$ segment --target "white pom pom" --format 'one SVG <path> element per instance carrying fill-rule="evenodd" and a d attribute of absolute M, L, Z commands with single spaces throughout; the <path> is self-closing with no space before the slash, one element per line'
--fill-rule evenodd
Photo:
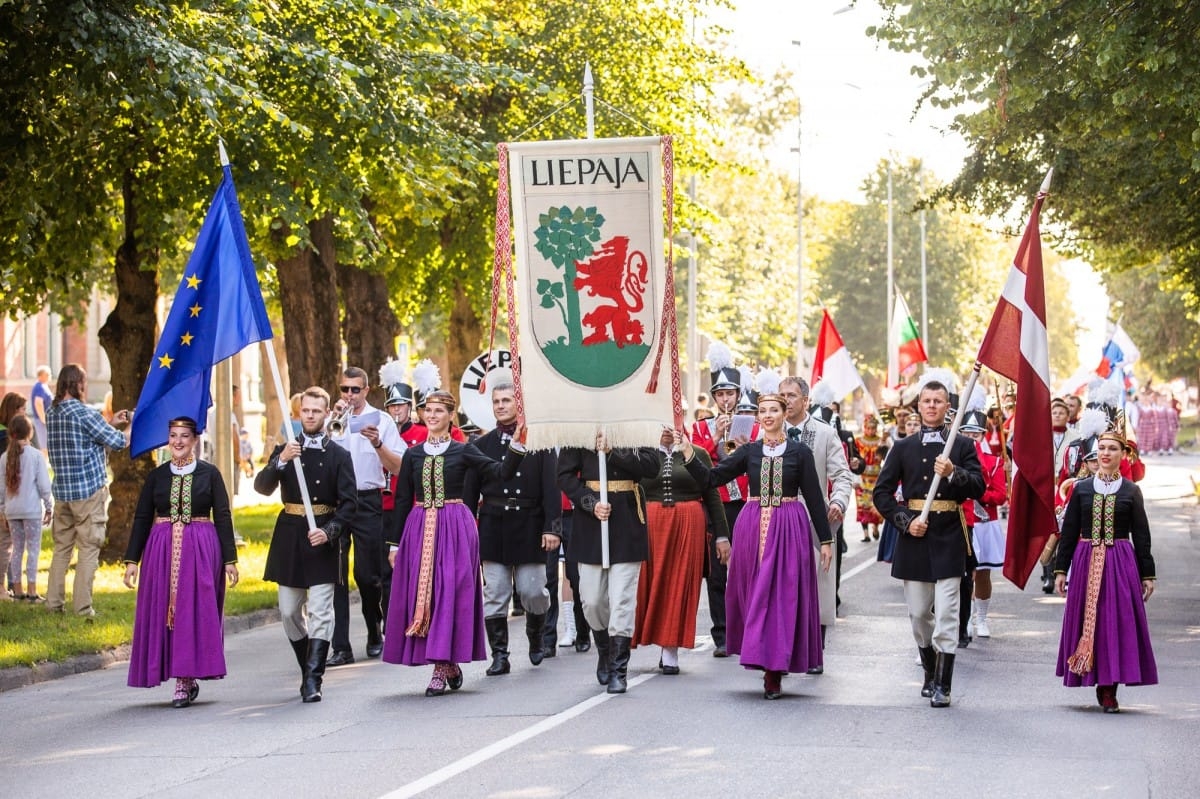
<path fill-rule="evenodd" d="M 733 357 L 729 348 L 723 344 L 715 342 L 710 345 L 707 354 L 707 358 L 710 372 L 715 372 L 733 366 Z"/>
<path fill-rule="evenodd" d="M 782 379 L 780 375 L 776 370 L 763 368 L 759 371 L 756 378 L 756 383 L 757 389 L 760 394 L 778 394 L 780 384 Z"/>
<path fill-rule="evenodd" d="M 985 411 L 987 403 L 987 396 L 985 391 L 977 384 L 973 389 L 971 394 L 967 401 L 965 410 L 968 412 L 973 411 Z"/>
<path fill-rule="evenodd" d="M 812 388 L 810 396 L 810 403 L 823 407 L 827 406 L 838 399 L 835 395 L 833 387 L 828 381 L 822 380 Z"/>
<path fill-rule="evenodd" d="M 1087 402 L 1106 406 L 1112 408 L 1120 407 L 1121 399 L 1124 389 L 1123 382 L 1118 374 L 1107 380 L 1099 378 L 1089 383 Z"/>
<path fill-rule="evenodd" d="M 925 370 L 917 382 L 917 394 L 928 382 L 935 381 L 941 383 L 948 388 L 949 393 L 957 394 L 959 389 L 959 385 L 957 377 L 952 370 L 944 368 L 931 368 Z"/>
<path fill-rule="evenodd" d="M 1085 439 L 1104 432 L 1108 429 L 1109 421 L 1107 414 L 1098 408 L 1088 408 L 1081 412 L 1076 429 L 1081 438 Z"/>
<path fill-rule="evenodd" d="M 740 381 L 739 385 L 743 392 L 748 391 L 752 391 L 754 387 L 754 375 L 748 365 L 744 364 L 738 368 L 740 376 Z"/>
<path fill-rule="evenodd" d="M 394 384 L 405 382 L 405 371 L 403 363 L 401 361 L 389 358 L 387 362 L 381 367 L 379 371 L 380 385 L 386 388 Z"/>
<path fill-rule="evenodd" d="M 427 394 L 441 386 L 440 371 L 435 363 L 427 358 L 417 364 L 413 370 L 413 380 L 416 389 L 423 394 Z"/>

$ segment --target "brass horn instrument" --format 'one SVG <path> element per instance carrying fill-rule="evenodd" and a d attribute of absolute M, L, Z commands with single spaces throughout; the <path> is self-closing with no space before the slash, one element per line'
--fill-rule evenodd
<path fill-rule="evenodd" d="M 329 434 L 334 437 L 339 437 L 343 435 L 348 428 L 350 417 L 352 413 L 352 409 L 348 404 L 345 409 L 338 415 L 331 419 L 328 426 Z"/>

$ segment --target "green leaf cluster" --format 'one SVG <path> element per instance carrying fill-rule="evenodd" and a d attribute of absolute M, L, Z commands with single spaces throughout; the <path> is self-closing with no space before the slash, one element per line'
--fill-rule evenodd
<path fill-rule="evenodd" d="M 953 125 L 973 150 L 947 195 L 971 202 L 988 212 L 1007 212 L 1017 198 L 1031 197 L 1049 166 L 1056 170 L 1046 217 L 1069 223 L 1069 245 L 1104 270 L 1163 263 L 1195 294 L 1200 278 L 1200 114 L 1200 86 L 1193 77 L 1200 71 L 1200 14 L 1191 0 L 1164 0 L 1155 3 L 1037 0 L 1014 2 L 939 0 L 918 3 L 883 0 L 888 20 L 868 32 L 897 50 L 921 54 L 928 64 L 915 70 L 932 81 L 924 96 L 932 105 L 960 109 Z"/>

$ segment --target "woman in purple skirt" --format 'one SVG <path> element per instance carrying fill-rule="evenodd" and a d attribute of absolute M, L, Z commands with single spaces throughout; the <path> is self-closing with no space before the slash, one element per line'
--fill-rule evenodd
<path fill-rule="evenodd" d="M 501 479 L 511 479 L 523 457 L 524 426 L 520 422 L 503 463 L 491 460 L 473 445 L 452 441 L 450 427 L 456 405 L 452 394 L 436 389 L 425 396 L 425 421 L 428 428 L 428 440 L 405 451 L 395 491 L 394 527 L 384 532 L 390 545 L 389 560 L 394 569 L 382 659 L 389 663 L 415 666 L 431 664 L 435 667 L 425 696 L 438 696 L 462 686 L 460 663 L 487 660 L 478 537 L 474 511 L 462 503 L 464 481 L 468 470 L 497 473 Z"/>
<path fill-rule="evenodd" d="M 1144 605 L 1155 589 L 1155 572 L 1148 521 L 1140 488 L 1120 475 L 1120 462 L 1128 447 L 1125 439 L 1114 431 L 1100 434 L 1096 446 L 1100 466 L 1094 477 L 1077 480 L 1066 510 L 1055 566 L 1055 589 L 1066 598 L 1057 670 L 1067 687 L 1095 686 L 1098 703 L 1106 713 L 1118 713 L 1117 684 L 1150 685 L 1159 682 Z M 1067 591 L 1069 571 L 1071 591 Z"/>
<path fill-rule="evenodd" d="M 735 523 L 728 565 L 726 646 L 729 654 L 738 654 L 743 667 L 764 671 L 764 697 L 771 700 L 781 697 L 781 677 L 790 672 L 804 673 L 813 667 L 823 665 L 817 587 L 817 569 L 811 544 L 814 528 L 820 543 L 820 568 L 827 571 L 831 564 L 833 536 L 826 517 L 824 491 L 820 484 L 811 450 L 801 442 L 788 440 L 784 431 L 785 399 L 760 383 L 765 392 L 759 396 L 758 418 L 764 438 L 741 446 L 711 470 L 693 456 L 693 444 L 677 432 L 676 439 L 685 454 L 685 466 L 701 486 L 722 486 L 743 473 L 749 477 L 750 494 Z"/>
<path fill-rule="evenodd" d="M 198 694 L 197 680 L 220 679 L 227 673 L 223 649 L 223 604 L 226 579 L 231 587 L 238 583 L 237 556 L 228 492 L 218 471 L 213 465 L 195 460 L 196 422 L 185 417 L 170 421 L 168 447 L 171 460 L 153 470 L 147 477 L 136 509 L 129 543 L 125 555 L 125 585 L 138 589 L 128 681 L 131 687 L 153 687 L 174 676 L 176 682 L 172 705 L 177 708 L 188 707 Z"/>

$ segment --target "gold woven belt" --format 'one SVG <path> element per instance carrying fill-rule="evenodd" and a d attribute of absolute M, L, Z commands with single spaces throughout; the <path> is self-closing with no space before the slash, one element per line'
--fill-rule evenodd
<path fill-rule="evenodd" d="M 630 480 L 609 480 L 607 484 L 607 491 L 612 492 L 635 492 L 639 491 L 640 485 L 638 482 Z M 602 484 L 598 481 L 586 481 L 587 487 L 594 491 L 600 491 Z"/>
<path fill-rule="evenodd" d="M 928 502 L 924 499 L 909 499 L 906 504 L 909 509 L 919 511 L 923 510 L 928 505 L 930 512 L 956 512 L 960 509 L 958 503 L 950 500 L 935 500 Z"/>
<path fill-rule="evenodd" d="M 155 523 L 172 523 L 174 520 L 170 517 L 155 517 Z M 179 518 L 177 521 L 185 525 L 190 524 L 193 519 L 191 518 Z M 209 519 L 205 518 L 199 519 L 201 521 L 206 521 Z"/>
<path fill-rule="evenodd" d="M 779 502 L 784 503 L 795 502 L 800 501 L 798 497 L 790 496 L 785 497 L 779 497 Z M 760 497 L 756 496 L 751 496 L 746 498 L 746 502 L 749 504 L 760 502 Z"/>
<path fill-rule="evenodd" d="M 305 516 L 306 514 L 305 505 L 298 503 L 285 503 L 283 507 L 283 512 L 290 515 Z M 312 511 L 314 516 L 319 516 L 331 514 L 335 512 L 335 507 L 331 505 L 321 504 L 316 504 L 312 506 Z"/>
<path fill-rule="evenodd" d="M 609 480 L 607 483 L 607 491 L 616 493 L 627 492 L 631 492 L 635 493 L 635 500 L 639 521 L 644 524 L 645 520 L 643 509 L 642 491 L 640 485 L 637 481 L 627 480 Z M 589 489 L 599 492 L 602 484 L 598 481 L 586 481 L 586 484 Z"/>

